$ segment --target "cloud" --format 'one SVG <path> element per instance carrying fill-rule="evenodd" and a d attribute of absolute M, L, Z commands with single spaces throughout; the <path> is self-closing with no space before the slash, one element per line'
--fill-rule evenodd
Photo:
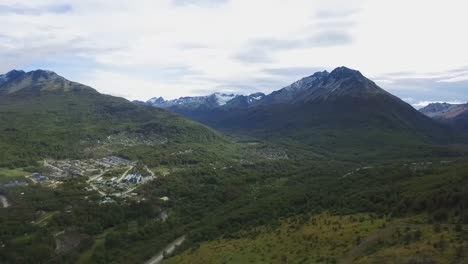
<path fill-rule="evenodd" d="M 214 91 L 218 89 L 248 93 L 257 91 L 268 92 L 279 89 L 318 70 L 330 70 L 339 65 L 346 65 L 359 70 L 396 95 L 418 101 L 467 100 L 468 55 L 465 51 L 468 44 L 468 37 L 461 33 L 468 22 L 463 1 L 449 0 L 445 2 L 416 0 L 412 1 L 330 0 L 298 0 L 292 1 L 270 0 L 141 0 L 137 1 L 119 0 L 45 0 L 37 1 L 15 0 L 0 0 L 0 21 L 2 28 L 0 35 L 0 70 L 44 68 L 52 70 L 70 79 L 91 85 L 102 92 L 122 95 L 132 99 L 145 99 L 160 95 L 169 98 Z M 414 10 L 418 10 L 418 19 L 414 19 Z"/>
<path fill-rule="evenodd" d="M 451 77 L 444 79 L 438 80 L 438 82 L 447 83 L 454 83 L 459 82 L 468 81 L 468 75 L 465 71 L 463 74 Z"/>
<path fill-rule="evenodd" d="M 15 4 L 11 5 L 0 4 L 0 14 L 6 15 L 10 14 L 23 15 L 31 15 L 36 16 L 48 13 L 62 14 L 67 13 L 72 11 L 72 5 L 63 3 L 62 4 L 58 3 L 57 4 L 53 4 L 38 6 L 33 7 L 19 4 Z"/>
<path fill-rule="evenodd" d="M 216 80 L 217 85 L 212 86 L 208 88 L 207 87 L 199 89 L 193 90 L 193 95 L 204 95 L 211 94 L 217 92 L 229 93 L 240 94 L 246 95 L 258 92 L 263 92 L 267 93 L 273 89 L 276 89 L 282 85 L 282 81 L 272 78 L 245 77 L 241 79 L 235 80 Z"/>
<path fill-rule="evenodd" d="M 343 18 L 351 16 L 359 12 L 355 9 L 339 9 L 335 7 L 336 8 L 319 9 L 315 14 L 317 18 L 322 19 L 343 19 Z"/>
<path fill-rule="evenodd" d="M 193 50 L 206 49 L 210 48 L 207 46 L 202 44 L 191 42 L 184 42 L 176 44 L 177 48 L 184 50 Z"/>
<path fill-rule="evenodd" d="M 324 67 L 292 67 L 288 68 L 266 68 L 261 71 L 265 72 L 265 73 L 281 77 L 288 77 L 292 76 L 296 77 L 300 76 L 301 77 L 309 76 L 316 72 L 325 70 L 324 69 Z"/>
<path fill-rule="evenodd" d="M 466 70 L 454 69 L 444 71 L 423 73 L 419 72 L 408 72 L 410 71 L 388 73 L 377 77 L 376 83 L 398 96 L 408 99 L 405 100 L 417 108 L 419 107 L 423 107 L 432 102 L 448 102 L 457 103 L 468 102 L 468 80 Z"/>
<path fill-rule="evenodd" d="M 249 41 L 247 45 L 238 53 L 233 57 L 241 62 L 252 63 L 261 63 L 274 62 L 274 52 L 291 50 L 315 48 L 321 48 L 325 47 L 327 48 L 349 44 L 353 41 L 351 35 L 346 32 L 334 31 L 322 31 L 305 38 L 299 38 L 283 39 L 275 38 L 257 39 Z"/>
<path fill-rule="evenodd" d="M 234 55 L 234 58 L 239 61 L 245 63 L 272 63 L 274 60 L 273 55 L 270 54 L 265 50 L 260 47 L 252 47 L 245 49 Z"/>
<path fill-rule="evenodd" d="M 173 4 L 177 6 L 191 6 L 189 5 L 196 6 L 200 6 L 205 7 L 209 6 L 211 7 L 223 4 L 225 4 L 230 0 L 172 0 Z"/>
<path fill-rule="evenodd" d="M 311 36 L 306 38 L 284 39 L 262 39 L 256 40 L 251 43 L 254 47 L 260 47 L 272 50 L 278 50 L 299 49 L 303 48 L 324 47 L 330 47 L 349 44 L 352 40 L 352 38 L 349 34 L 345 32 L 333 31 L 323 31 L 314 34 Z"/>

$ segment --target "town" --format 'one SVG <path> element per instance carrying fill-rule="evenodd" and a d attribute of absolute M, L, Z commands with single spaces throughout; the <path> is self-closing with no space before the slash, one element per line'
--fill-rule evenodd
<path fill-rule="evenodd" d="M 102 196 L 101 203 L 106 203 L 115 202 L 115 198 L 138 200 L 145 199 L 140 197 L 135 191 L 139 185 L 149 182 L 157 178 L 154 172 L 145 165 L 115 156 L 111 156 L 99 159 L 79 160 L 44 160 L 43 165 L 44 169 L 44 173 L 34 173 L 28 177 L 34 183 L 39 184 L 43 184 L 51 188 L 55 188 L 67 179 L 85 177 L 88 185 L 85 189 L 87 191 L 95 191 Z"/>

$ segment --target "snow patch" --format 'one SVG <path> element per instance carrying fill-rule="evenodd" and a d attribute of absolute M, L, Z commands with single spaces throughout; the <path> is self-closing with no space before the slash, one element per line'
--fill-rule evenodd
<path fill-rule="evenodd" d="M 153 98 L 147 101 L 150 103 L 154 103 L 164 101 L 161 97 L 157 98 L 155 98 L 157 97 Z"/>
<path fill-rule="evenodd" d="M 222 106 L 226 104 L 230 101 L 236 97 L 236 95 L 232 94 L 225 94 L 215 93 L 215 95 L 217 102 L 220 106 Z"/>

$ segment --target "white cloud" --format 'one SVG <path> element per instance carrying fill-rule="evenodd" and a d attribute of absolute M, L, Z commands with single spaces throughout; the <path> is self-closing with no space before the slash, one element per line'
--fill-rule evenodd
<path fill-rule="evenodd" d="M 457 75 L 459 76 L 450 77 L 446 79 L 439 80 L 439 82 L 444 82 L 451 83 L 464 81 L 468 81 L 468 75 Z"/>
<path fill-rule="evenodd" d="M 446 73 L 450 70 L 468 66 L 468 36 L 464 33 L 468 18 L 465 14 L 468 2 L 455 0 L 439 1 L 415 0 L 411 1 L 339 0 L 332 1 L 320 0 L 157 0 L 112 0 L 48 0 L 40 1 L 18 0 L 0 0 L 0 21 L 2 28 L 0 35 L 0 69 L 41 67 L 51 69 L 71 79 L 94 86 L 100 91 L 133 99 L 144 99 L 160 95 L 170 98 L 210 91 L 219 87 L 227 87 L 244 92 L 271 91 L 296 80 L 298 74 L 288 74 L 288 69 L 320 68 L 327 69 L 343 65 L 358 69 L 369 77 L 377 76 L 378 83 L 401 96 L 409 96 L 422 100 L 432 88 L 431 84 L 443 80 L 456 82 L 461 81 L 459 73 Z M 402 80 L 410 77 L 414 79 L 437 79 L 423 82 L 424 88 Z M 271 75 L 264 71 L 271 68 L 286 69 L 284 74 Z M 87 63 L 80 66 L 79 75 L 73 63 L 66 64 L 67 60 L 79 60 Z M 391 72 L 410 73 L 398 75 L 381 77 Z"/>

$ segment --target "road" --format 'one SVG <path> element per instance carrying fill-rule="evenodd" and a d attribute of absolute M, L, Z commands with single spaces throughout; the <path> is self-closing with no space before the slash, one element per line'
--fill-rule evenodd
<path fill-rule="evenodd" d="M 133 169 L 133 166 L 129 166 L 131 167 L 121 175 L 120 178 L 118 178 L 117 182 L 121 182 L 130 171 L 131 170 Z"/>
<path fill-rule="evenodd" d="M 8 208 L 10 205 L 6 197 L 2 195 L 0 195 L 0 203 L 2 204 L 2 208 Z"/>
<path fill-rule="evenodd" d="M 150 173 L 151 177 L 155 178 L 155 173 L 151 170 L 145 165 L 145 169 Z"/>
<path fill-rule="evenodd" d="M 98 187 L 93 184 L 93 181 L 95 181 L 99 178 L 103 176 L 104 174 L 110 170 L 111 169 L 104 169 L 100 174 L 89 178 L 87 181 L 90 185 L 90 187 L 94 189 L 96 191 L 102 196 L 106 196 L 107 194 L 97 188 Z M 130 166 L 119 178 L 117 181 L 120 182 L 128 173 L 132 168 L 133 170 L 133 166 Z M 130 190 L 133 191 L 133 190 L 134 189 Z"/>
<path fill-rule="evenodd" d="M 164 259 L 165 252 L 166 254 L 170 254 L 179 246 L 185 241 L 185 235 L 180 237 L 179 238 L 172 242 L 162 250 L 156 255 L 152 257 L 149 261 L 145 262 L 145 264 L 160 264 Z"/>
<path fill-rule="evenodd" d="M 90 187 L 94 190 L 98 192 L 101 196 L 106 196 L 106 193 L 105 193 L 97 188 L 94 184 L 90 183 Z"/>

